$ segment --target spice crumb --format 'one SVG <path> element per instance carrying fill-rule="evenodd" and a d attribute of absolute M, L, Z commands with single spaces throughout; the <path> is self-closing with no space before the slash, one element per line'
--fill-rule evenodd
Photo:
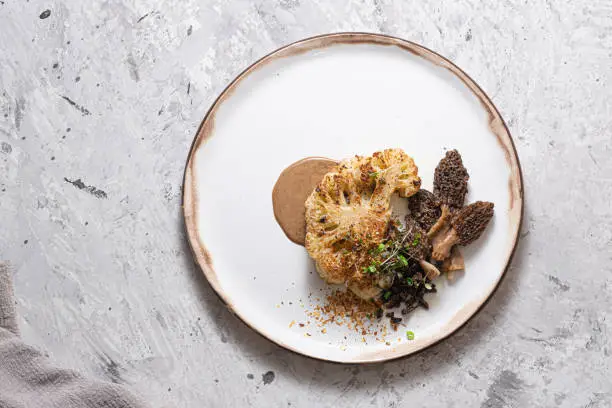
<path fill-rule="evenodd" d="M 360 299 L 351 292 L 338 290 L 331 293 L 325 300 L 323 305 L 318 304 L 313 306 L 313 310 L 307 311 L 307 315 L 313 319 L 320 326 L 324 326 L 330 323 L 334 323 L 339 326 L 346 325 L 350 330 L 354 330 L 364 336 L 370 333 L 370 328 L 375 327 L 370 318 L 374 313 L 378 307 L 376 304 Z M 317 301 L 322 300 L 317 297 Z"/>

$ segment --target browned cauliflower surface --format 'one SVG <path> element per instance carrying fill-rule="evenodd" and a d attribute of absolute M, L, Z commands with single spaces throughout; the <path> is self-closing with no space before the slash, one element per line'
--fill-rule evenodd
<path fill-rule="evenodd" d="M 408 197 L 418 192 L 421 182 L 415 162 L 401 149 L 387 149 L 367 157 L 356 156 L 341 162 L 325 176 L 306 201 L 306 247 L 311 257 L 315 260 L 318 272 L 326 282 L 334 284 L 346 283 L 361 298 L 369 298 L 378 293 L 373 277 L 363 273 L 362 268 L 371 262 L 370 250 L 381 242 L 384 238 L 391 215 L 390 198 L 397 191 L 401 197 Z"/>

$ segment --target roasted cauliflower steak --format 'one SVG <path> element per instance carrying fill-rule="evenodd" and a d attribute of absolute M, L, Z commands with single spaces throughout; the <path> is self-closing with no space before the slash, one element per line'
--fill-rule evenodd
<path fill-rule="evenodd" d="M 375 247 L 384 240 L 391 216 L 390 198 L 396 191 L 402 197 L 409 197 L 419 191 L 421 181 L 418 175 L 418 169 L 412 158 L 400 148 L 384 150 L 365 157 L 359 156 L 344 160 L 323 177 L 320 183 L 306 200 L 306 235 L 305 246 L 310 256 L 314 259 L 319 274 L 329 284 L 345 284 L 361 298 L 370 298 L 375 296 L 379 291 L 371 275 L 363 273 L 363 268 L 371 262 L 370 250 Z"/>

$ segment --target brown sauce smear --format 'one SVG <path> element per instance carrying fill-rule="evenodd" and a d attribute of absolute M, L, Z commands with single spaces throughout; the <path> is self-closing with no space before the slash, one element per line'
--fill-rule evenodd
<path fill-rule="evenodd" d="M 305 245 L 306 228 L 305 217 L 305 202 L 314 189 L 322 179 L 338 162 L 330 159 L 319 157 L 310 157 L 298 161 L 292 164 L 281 173 L 273 189 L 272 196 L 274 216 L 283 231 L 290 240 L 299 245 Z"/>

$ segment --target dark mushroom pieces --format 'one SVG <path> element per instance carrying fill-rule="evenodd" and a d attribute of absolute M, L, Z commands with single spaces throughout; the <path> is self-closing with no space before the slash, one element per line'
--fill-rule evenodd
<path fill-rule="evenodd" d="M 494 210 L 494 204 L 490 202 L 478 201 L 457 211 L 450 220 L 450 225 L 448 225 L 434 237 L 433 244 L 432 259 L 436 261 L 442 261 L 449 257 L 451 249 L 455 245 L 467 245 L 479 238 L 493 216 Z"/>
<path fill-rule="evenodd" d="M 425 259 L 429 259 L 432 251 L 432 246 L 426 232 L 418 223 L 415 219 L 410 216 L 406 216 L 405 223 L 406 231 L 403 239 L 405 243 L 404 249 L 412 260 L 419 261 Z"/>
<path fill-rule="evenodd" d="M 428 231 L 436 222 L 440 218 L 441 214 L 440 202 L 439 201 L 434 194 L 429 191 L 421 188 L 419 191 L 408 199 L 408 207 L 411 218 L 415 220 L 423 230 Z"/>
<path fill-rule="evenodd" d="M 459 209 L 463 206 L 468 187 L 469 174 L 463 164 L 461 156 L 457 150 L 451 150 L 446 153 L 445 157 L 441 159 L 435 170 L 434 177 L 434 186 L 433 193 L 440 201 L 442 205 L 446 205 L 452 210 Z"/>

